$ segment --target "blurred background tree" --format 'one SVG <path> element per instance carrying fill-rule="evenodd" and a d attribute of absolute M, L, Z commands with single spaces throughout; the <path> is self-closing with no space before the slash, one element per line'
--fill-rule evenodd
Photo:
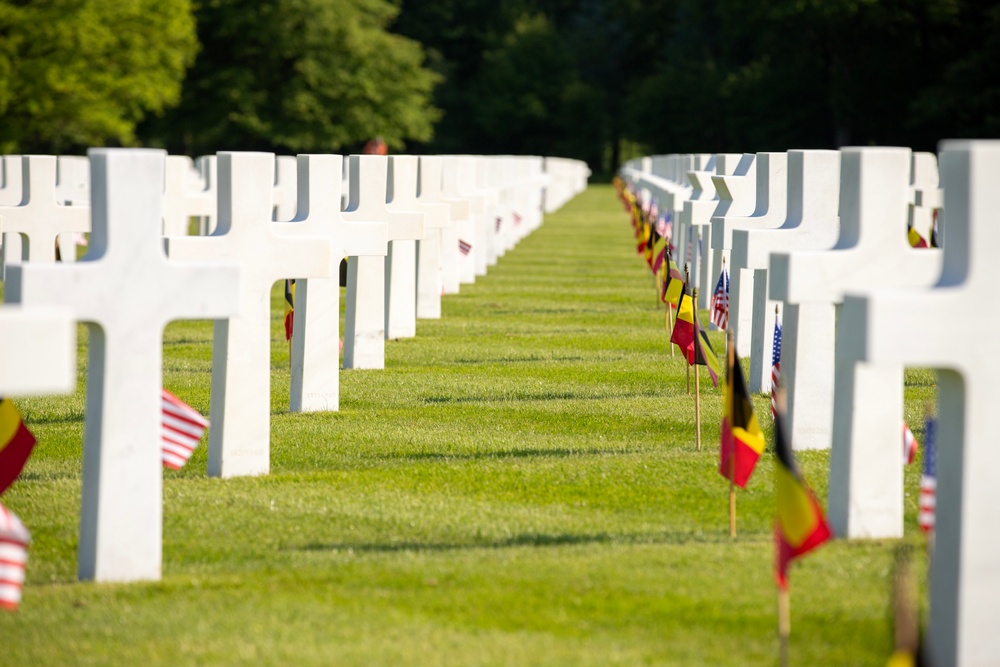
<path fill-rule="evenodd" d="M 193 9 L 188 0 L 0 0 L 0 141 L 5 150 L 69 151 L 100 143 L 156 145 L 191 155 L 219 150 L 354 151 L 379 134 L 393 151 L 550 154 L 585 159 L 597 173 L 606 174 L 631 155 L 668 152 L 732 152 L 879 144 L 933 150 L 940 138 L 1000 135 L 1000 5 L 980 0 L 399 0 L 203 0 Z"/>
<path fill-rule="evenodd" d="M 29 152 L 75 152 L 94 145 L 129 145 L 137 143 L 136 126 L 146 113 L 161 111 L 179 101 L 185 71 L 193 62 L 197 46 L 190 0 L 38 0 L 33 2 L 0 0 L 0 150 L 4 153 Z"/>

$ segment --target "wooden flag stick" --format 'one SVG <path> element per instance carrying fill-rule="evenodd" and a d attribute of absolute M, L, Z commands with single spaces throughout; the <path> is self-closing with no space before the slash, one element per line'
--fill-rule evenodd
<path fill-rule="evenodd" d="M 667 303 L 666 301 L 667 317 L 669 324 L 668 333 L 672 333 L 675 321 L 673 310 L 669 301 Z M 671 344 L 670 347 L 671 354 L 671 358 L 674 358 L 675 354 L 675 345 Z"/>
<path fill-rule="evenodd" d="M 696 450 L 701 451 L 700 414 L 700 394 L 699 377 L 700 375 L 697 364 L 697 353 L 695 353 L 694 364 L 695 406 L 696 428 Z M 699 344 L 699 319 L 697 309 L 698 290 L 696 286 L 693 290 L 693 302 L 694 326 L 695 350 L 697 351 Z"/>
<path fill-rule="evenodd" d="M 729 401 L 728 410 L 730 421 L 735 411 L 734 381 L 733 377 L 735 357 L 732 342 L 732 335 L 727 330 L 727 364 L 726 389 L 724 393 Z M 730 452 L 729 463 L 729 503 L 730 537 L 736 537 L 736 508 L 735 473 L 735 438 Z M 733 424 L 730 423 L 730 430 Z"/>
<path fill-rule="evenodd" d="M 778 587 L 778 623 L 779 645 L 779 663 L 780 667 L 788 667 L 789 661 L 790 615 L 790 605 L 789 592 L 787 587 Z"/>

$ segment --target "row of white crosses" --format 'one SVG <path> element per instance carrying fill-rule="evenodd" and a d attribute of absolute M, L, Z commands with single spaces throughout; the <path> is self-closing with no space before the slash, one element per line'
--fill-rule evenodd
<path fill-rule="evenodd" d="M 92 244 L 83 262 L 57 266 L 50 256 L 9 264 L 4 299 L 11 304 L 0 311 L 0 329 L 6 348 L 22 354 L 0 354 L 0 387 L 14 394 L 71 390 L 75 376 L 74 321 L 87 322 L 90 333 L 78 573 L 81 579 L 124 581 L 160 578 L 162 553 L 162 485 L 159 442 L 163 327 L 173 319 L 215 319 L 210 414 L 209 475 L 226 477 L 267 473 L 270 465 L 270 293 L 276 280 L 298 278 L 292 348 L 292 412 L 338 409 L 339 261 L 348 256 L 355 263 L 348 291 L 348 326 L 354 359 L 380 357 L 386 331 L 394 327 L 411 336 L 418 307 L 416 243 L 425 245 L 422 255 L 440 262 L 425 272 L 441 283 L 443 249 L 439 243 L 465 190 L 445 198 L 443 167 L 451 157 L 351 156 L 346 170 L 342 156 L 299 155 L 292 171 L 267 153 L 220 153 L 217 158 L 200 160 L 201 174 L 196 175 L 187 159 L 168 159 L 161 150 L 99 149 L 91 150 L 92 208 L 86 221 Z M 22 217 L 30 222 L 19 233 L 53 248 L 55 238 L 78 213 L 75 206 L 56 204 L 55 174 L 35 167 L 53 165 L 55 158 L 28 156 L 21 158 L 24 176 L 19 206 L 0 207 L 0 233 Z M 539 207 L 533 219 L 540 223 L 543 181 L 521 158 L 502 158 L 504 182 L 498 183 L 496 202 Z M 187 220 L 200 217 L 211 236 L 187 236 Z M 342 195 L 345 173 L 351 185 L 346 210 Z M 190 201 L 207 197 L 218 204 L 214 209 Z M 377 258 L 367 267 L 357 260 Z"/>
<path fill-rule="evenodd" d="M 935 156 L 897 148 L 848 148 L 841 151 L 797 151 L 757 154 L 756 198 L 751 216 L 714 216 L 713 242 L 716 252 L 732 252 L 731 322 L 741 353 L 750 352 L 753 390 L 767 390 L 775 301 L 784 304 L 782 379 L 788 388 L 792 438 L 796 448 L 831 448 L 829 518 L 838 535 L 851 538 L 899 537 L 903 532 L 903 475 L 900 450 L 904 364 L 939 368 L 937 547 L 931 573 L 931 618 L 928 645 L 936 665 L 987 665 L 1000 655 L 1000 638 L 990 631 L 1000 609 L 996 525 L 1000 524 L 1000 492 L 996 484 L 1000 463 L 992 443 L 994 428 L 989 399 L 996 364 L 988 353 L 973 356 L 956 322 L 974 312 L 980 321 L 996 319 L 989 295 L 998 277 L 990 258 L 1000 202 L 1000 142 L 945 142 L 941 148 L 941 185 L 938 189 Z M 943 206 L 945 250 L 911 248 L 905 236 L 908 223 L 928 238 L 936 209 Z M 638 187 L 657 182 L 641 174 L 641 164 L 624 173 Z M 748 211 L 752 204 L 736 194 L 729 210 Z M 716 175 L 716 187 L 750 189 Z"/>

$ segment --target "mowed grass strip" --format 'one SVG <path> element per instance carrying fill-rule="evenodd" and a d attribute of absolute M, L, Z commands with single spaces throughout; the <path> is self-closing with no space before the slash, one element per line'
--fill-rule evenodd
<path fill-rule="evenodd" d="M 165 471 L 164 570 L 162 582 L 116 585 L 76 582 L 86 330 L 81 326 L 81 384 L 75 395 L 17 401 L 40 443 L 22 478 L 3 499 L 28 525 L 34 536 L 22 609 L 0 616 L 4 665 L 200 664 L 325 665 L 774 665 L 776 660 L 772 464 L 766 455 L 746 490 L 739 492 L 739 537 L 728 538 L 728 486 L 716 472 L 721 393 L 702 372 L 702 451 L 695 451 L 694 410 L 681 357 L 672 358 L 649 272 L 636 256 L 628 223 L 609 186 L 591 186 L 459 295 L 445 297 L 441 321 L 419 321 L 417 338 L 386 343 L 386 370 L 342 372 L 339 413 L 288 414 L 288 348 L 281 329 L 282 287 L 276 284 L 272 301 L 272 473 L 262 478 L 207 479 L 204 445 L 181 472 Z M 792 662 L 803 665 L 882 665 L 891 650 L 890 574 L 896 542 L 834 542 L 794 566 L 792 578 Z M 179 321 L 165 331 L 165 385 L 206 415 L 209 407 L 212 324 Z M 934 392 L 934 374 L 909 370 L 906 415 L 919 438 L 923 404 Z M 806 475 L 825 502 L 829 455 L 814 451 L 799 456 Z M 915 520 L 917 465 L 907 471 L 907 543 L 921 544 Z M 769 397 L 754 396 L 758 416 L 770 436 Z"/>

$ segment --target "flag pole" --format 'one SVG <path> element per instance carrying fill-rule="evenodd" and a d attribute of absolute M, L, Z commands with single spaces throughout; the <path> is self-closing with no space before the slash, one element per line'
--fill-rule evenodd
<path fill-rule="evenodd" d="M 735 473 L 735 462 L 736 454 L 734 441 L 729 458 L 729 506 L 730 536 L 734 538 L 736 534 L 736 508 Z M 731 420 L 735 411 L 735 401 L 733 371 L 735 361 L 731 333 L 727 331 L 727 372 L 726 381 L 727 387 L 728 399 L 730 403 L 728 407 Z M 732 422 L 729 427 L 732 428 Z"/>
<path fill-rule="evenodd" d="M 679 301 L 679 304 L 683 303 L 683 297 L 687 292 L 687 288 L 690 280 L 689 275 L 690 267 L 690 263 L 685 263 L 685 282 L 682 291 L 682 295 Z M 687 376 L 687 394 L 690 395 L 691 391 L 691 369 L 689 363 L 686 370 Z M 679 317 L 679 312 L 680 304 L 678 309 L 678 315 Z"/>
<path fill-rule="evenodd" d="M 696 433 L 696 450 L 701 451 L 700 414 L 700 400 L 699 373 L 697 365 L 697 350 L 699 346 L 699 338 L 700 334 L 699 327 L 699 318 L 697 309 L 698 289 L 696 286 L 693 290 L 693 300 L 692 304 L 694 316 L 694 344 L 695 348 L 694 369 L 695 401 Z M 689 371 L 691 366 L 689 364 Z"/>
<path fill-rule="evenodd" d="M 789 663 L 790 613 L 790 600 L 788 586 L 778 586 L 778 620 L 779 642 L 779 667 L 788 667 Z"/>
<path fill-rule="evenodd" d="M 668 333 L 672 331 L 674 326 L 675 318 L 674 318 L 671 305 L 668 300 L 665 304 L 667 312 L 666 317 L 669 324 L 668 327 Z M 670 346 L 671 358 L 674 358 L 675 354 L 675 347 L 672 343 Z"/>

